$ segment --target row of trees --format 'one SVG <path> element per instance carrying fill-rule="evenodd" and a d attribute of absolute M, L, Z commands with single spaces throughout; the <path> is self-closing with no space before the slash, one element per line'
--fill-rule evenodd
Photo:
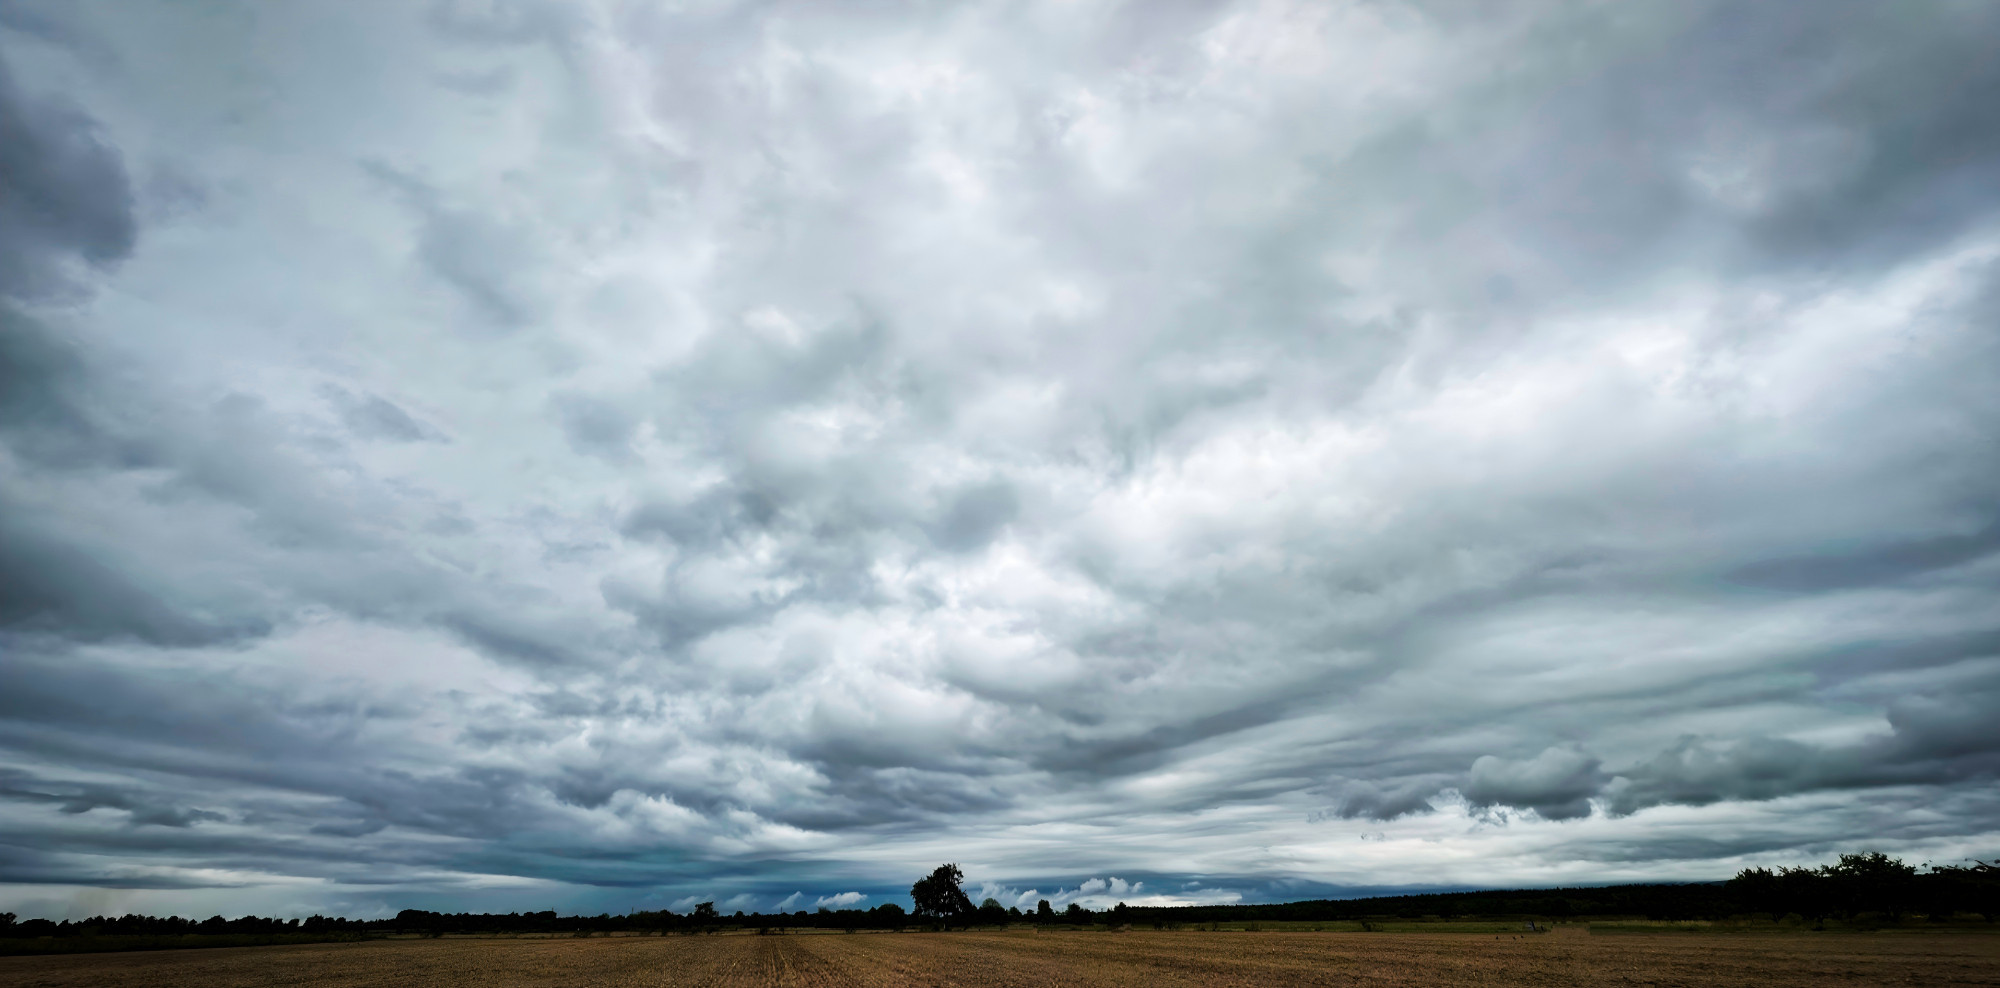
<path fill-rule="evenodd" d="M 1748 869 L 1726 882 L 1422 894 L 1346 900 L 1316 900 L 1274 904 L 1131 909 L 1131 922 L 1174 924 L 1309 921 L 1355 921 L 1393 917 L 1408 919 L 1478 917 L 1562 919 L 1576 917 L 1641 917 L 1657 920 L 1722 919 L 1760 914 L 1778 921 L 1793 914 L 1813 923 L 1832 917 L 1850 920 L 1870 916 L 1894 922 L 1918 915 L 1938 922 L 1961 916 L 2000 921 L 2000 866 L 1986 862 L 1918 867 L 1881 854 L 1844 855 L 1838 863 L 1819 868 Z"/>
<path fill-rule="evenodd" d="M 1718 919 L 1749 914 L 1768 914 L 1775 922 L 1793 914 L 1815 923 L 1830 917 L 1849 919 L 1872 915 L 1895 922 L 1914 914 L 1940 921 L 1971 914 L 1992 922 L 2000 918 L 2000 866 L 1985 862 L 1920 868 L 1879 853 L 1842 855 L 1838 863 L 1818 868 L 1748 869 L 1726 883 L 1628 885 L 1595 888 L 1431 894 L 1346 900 L 1315 900 L 1276 904 L 1116 908 L 1095 914 L 1074 903 L 1058 915 L 1044 899 L 1033 915 L 1003 909 L 992 899 L 975 911 L 958 886 L 963 877 L 956 865 L 944 865 L 911 888 L 917 918 L 931 925 L 994 925 L 1023 919 L 1041 923 L 1146 923 L 1157 927 L 1207 923 L 1356 921 L 1393 916 L 1402 918 L 1636 916 L 1662 920 Z"/>
<path fill-rule="evenodd" d="M 0 938 L 99 936 L 105 937 L 215 935 L 379 936 L 401 934 L 436 936 L 451 933 L 554 934 L 582 935 L 617 932 L 668 933 L 705 933 L 728 927 L 772 930 L 799 927 L 830 929 L 901 929 L 911 924 L 906 910 L 890 902 L 868 910 L 820 910 L 813 912 L 723 915 L 708 901 L 681 915 L 670 911 L 637 911 L 624 915 L 560 916 L 554 911 L 519 913 L 445 913 L 408 909 L 389 919 L 361 920 L 315 915 L 302 920 L 244 916 L 232 920 L 218 915 L 205 920 L 137 915 L 99 916 L 77 921 L 19 920 L 13 913 L 0 913 Z"/>
<path fill-rule="evenodd" d="M 698 933 L 733 928 L 772 932 L 793 928 L 860 930 L 996 926 L 1018 923 L 1085 926 L 1099 923 L 1165 926 L 1273 921 L 1353 921 L 1387 917 L 1518 917 L 1643 916 L 1654 919 L 1713 919 L 1758 914 L 1777 920 L 1794 914 L 1808 921 L 1875 916 L 1894 921 L 1918 915 L 1935 921 L 1970 915 L 2000 921 L 2000 866 L 1983 862 L 1921 869 L 1882 854 L 1860 854 L 1820 868 L 1747 869 L 1728 882 L 1433 894 L 1249 905 L 1114 908 L 1096 913 L 1072 902 L 1060 913 L 1043 899 L 1032 913 L 1005 907 L 990 897 L 975 907 L 963 890 L 963 873 L 955 864 L 943 865 L 911 887 L 912 913 L 890 902 L 872 908 L 722 915 L 710 901 L 681 914 L 664 910 L 590 916 L 559 916 L 555 911 L 497 914 L 404 910 L 391 919 L 357 920 L 316 915 L 302 920 L 256 917 L 192 919 L 133 915 L 58 922 L 0 913 L 0 937 L 245 935 L 326 937 L 464 933 L 590 934 L 615 932 Z"/>
<path fill-rule="evenodd" d="M 638 911 L 623 915 L 559 916 L 554 910 L 522 913 L 446 913 L 409 909 L 385 919 L 361 920 L 315 915 L 302 920 L 247 916 L 231 919 L 217 915 L 204 920 L 139 915 L 99 916 L 77 921 L 23 920 L 10 913 L 0 913 L 0 938 L 73 937 L 287 936 L 330 938 L 419 934 L 426 936 L 479 933 L 561 935 L 585 935 L 611 933 L 709 933 L 727 928 L 774 932 L 797 928 L 853 930 L 898 930 L 916 926 L 999 926 L 1026 921 L 1087 925 L 1124 915 L 1123 909 L 1098 914 L 1072 903 L 1066 912 L 1056 914 L 1044 900 L 1038 915 L 1003 907 L 990 897 L 976 908 L 965 902 L 948 914 L 935 910 L 914 916 L 895 903 L 884 903 L 873 908 L 724 915 L 707 901 L 682 914 L 666 911 Z"/>
<path fill-rule="evenodd" d="M 1130 921 L 1131 912 L 1123 902 L 1101 914 L 1072 901 L 1063 913 L 1056 913 L 1047 899 L 1039 900 L 1035 912 L 1025 914 L 1017 907 L 1004 907 L 995 899 L 988 897 L 976 908 L 962 889 L 963 875 L 958 865 L 947 863 L 913 884 L 910 894 L 915 907 L 913 915 L 919 922 L 939 928 L 954 926 L 999 926 L 1023 921 L 1044 924 L 1090 925 L 1102 921 L 1120 924 Z"/>
<path fill-rule="evenodd" d="M 1817 868 L 1746 869 L 1727 884 L 1727 891 L 1744 910 L 1771 915 L 1773 921 L 1792 914 L 1814 922 L 1833 916 L 1848 918 L 1872 913 L 1894 921 L 1915 913 L 1939 920 L 1959 914 L 1978 914 L 1991 923 L 2000 915 L 2000 865 L 1982 862 L 1959 866 L 1932 866 L 1926 871 L 1879 853 L 1842 855 L 1838 863 Z"/>

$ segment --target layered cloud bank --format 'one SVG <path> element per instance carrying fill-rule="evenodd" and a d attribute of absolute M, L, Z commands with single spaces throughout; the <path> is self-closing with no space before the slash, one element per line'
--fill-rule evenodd
<path fill-rule="evenodd" d="M 1947 3 L 953 5 L 914 11 L 712 4 L 77 4 L 0 5 L 0 907 L 25 914 L 718 906 L 760 910 L 889 902 L 942 860 L 1007 905 L 1295 898 L 1353 887 L 1703 878 L 1866 847 L 1942 861 L 2000 849 L 2000 333 L 1999 10 Z"/>

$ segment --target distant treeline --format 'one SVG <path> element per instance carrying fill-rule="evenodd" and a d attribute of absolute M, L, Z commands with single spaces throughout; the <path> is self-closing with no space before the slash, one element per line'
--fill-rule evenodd
<path fill-rule="evenodd" d="M 1792 914 L 1815 920 L 1831 916 L 1879 915 L 1894 920 L 1916 913 L 1940 920 L 1961 913 L 1978 914 L 1991 923 L 2000 913 L 2000 866 L 1980 861 L 1968 866 L 1933 866 L 1926 872 L 1882 854 L 1842 855 L 1839 863 L 1819 868 L 1748 869 L 1726 884 L 1728 892 L 1743 911 L 1768 914 L 1774 919 Z"/>
<path fill-rule="evenodd" d="M 1985 862 L 1962 866 L 1931 866 L 1927 871 L 1880 854 L 1844 855 L 1838 864 L 1818 868 L 1748 869 L 1726 882 L 1686 884 L 1643 884 L 1601 887 L 1421 894 L 1345 900 L 1316 900 L 1275 904 L 1129 909 L 1133 922 L 1354 921 L 1372 919 L 1540 918 L 1547 919 L 1630 917 L 1658 920 L 1724 919 L 1741 916 L 1767 916 L 1774 921 L 1795 915 L 1807 921 L 1875 916 L 1894 921 L 1916 915 L 1939 921 L 1970 915 L 1992 922 L 2000 918 L 2000 867 Z"/>
<path fill-rule="evenodd" d="M 1882 854 L 1844 855 L 1838 864 L 1817 868 L 1750 869 L 1727 882 L 1442 893 L 1269 904 L 1114 908 L 1095 912 L 1073 903 L 1060 912 L 1042 902 L 1034 912 L 1002 907 L 993 899 L 951 920 L 955 926 L 999 926 L 1015 922 L 1074 927 L 1103 924 L 1166 927 L 1213 923 L 1362 921 L 1393 918 L 1418 919 L 1643 917 L 1658 920 L 1722 919 L 1747 916 L 1813 921 L 1870 916 L 1896 921 L 1918 917 L 1938 921 L 1974 916 L 1990 923 L 2000 918 L 2000 867 L 1988 863 L 1920 869 Z M 287 920 L 257 917 L 193 919 L 131 915 L 59 922 L 0 913 L 0 938 L 69 937 L 310 936 L 332 938 L 396 935 L 492 934 L 703 933 L 728 928 L 772 932 L 796 928 L 855 930 L 898 929 L 925 924 L 894 903 L 861 909 L 723 915 L 704 902 L 687 913 L 640 911 L 624 915 L 560 916 L 554 911 L 499 914 L 404 910 L 391 919 L 357 920 L 319 916 Z"/>
<path fill-rule="evenodd" d="M 897 929 L 911 924 L 905 910 L 892 903 L 871 909 L 746 915 L 740 911 L 729 917 L 715 911 L 712 903 L 703 903 L 685 915 L 667 911 L 636 911 L 625 915 L 561 916 L 553 910 L 523 913 L 442 913 L 407 908 L 391 918 L 363 920 L 316 915 L 300 920 L 248 916 L 232 919 L 217 915 L 204 920 L 137 915 L 101 916 L 75 921 L 19 920 L 13 913 L 0 913 L 0 938 L 77 937 L 140 937 L 326 935 L 381 936 L 402 934 L 439 935 L 450 933 L 543 934 L 579 934 L 625 932 L 709 932 L 725 928 L 778 928 L 801 927 L 871 929 Z"/>

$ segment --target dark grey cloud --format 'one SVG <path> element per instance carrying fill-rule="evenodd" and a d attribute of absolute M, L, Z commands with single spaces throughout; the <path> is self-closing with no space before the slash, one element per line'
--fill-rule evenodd
<path fill-rule="evenodd" d="M 216 618 L 183 609 L 167 598 L 163 587 L 149 587 L 97 558 L 89 545 L 54 537 L 18 515 L 0 523 L 0 627 L 14 632 L 60 636 L 85 641 L 128 636 L 161 645 L 174 646 L 224 641 L 269 630 L 253 619 Z"/>
<path fill-rule="evenodd" d="M 108 433 L 90 402 L 87 359 L 51 325 L 22 306 L 73 292 L 72 266 L 110 267 L 128 256 L 137 238 L 131 191 L 120 154 L 100 139 L 96 122 L 72 105 L 22 91 L 0 52 L 0 440 L 13 457 L 48 468 L 69 469 L 118 456 L 120 442 Z M 227 636 L 229 632 L 177 611 L 151 591 L 99 561 L 89 547 L 64 540 L 41 524 L 33 508 L 7 490 L 0 493 L 0 628 L 89 639 L 128 634 L 159 643 L 186 643 Z"/>
<path fill-rule="evenodd" d="M 1934 572 L 1980 561 L 2000 551 L 2000 523 L 1990 523 L 1971 534 L 1951 534 L 1887 544 L 1850 547 L 1830 547 L 1820 555 L 1757 561 L 1730 574 L 1733 579 L 1747 586 L 1797 592 L 1827 591 L 1850 587 L 1864 587 L 1921 577 Z"/>
<path fill-rule="evenodd" d="M 0 385 L 0 425 L 17 455 L 54 466 L 100 460 L 117 447 L 78 389 L 86 372 L 83 358 L 35 317 L 10 305 L 0 304 Z"/>
<path fill-rule="evenodd" d="M 631 446 L 639 422 L 616 405 L 584 395 L 567 395 L 558 400 L 558 404 L 565 432 L 573 448 L 580 452 L 603 457 L 614 462 L 626 460 L 630 456 Z"/>
<path fill-rule="evenodd" d="M 47 95 L 22 91 L 5 57 L 0 57 L 0 204 L 0 427 L 19 454 L 57 464 L 102 454 L 102 433 L 79 391 L 86 364 L 74 345 L 23 305 L 72 293 L 75 269 L 113 266 L 130 254 L 137 236 L 131 189 L 121 155 L 101 140 L 96 122 L 80 110 Z"/>
<path fill-rule="evenodd" d="M 465 307 L 467 329 L 479 334 L 508 333 L 536 319 L 543 311 L 537 296 L 539 269 L 545 262 L 529 235 L 497 215 L 470 210 L 453 202 L 449 192 L 388 162 L 366 162 L 361 169 L 410 210 L 415 225 L 411 252 L 427 274 L 449 290 Z"/>
<path fill-rule="evenodd" d="M 957 859 L 998 894 L 1220 902 L 1379 887 L 1706 878 L 1868 846 L 1939 859 L 1990 850 L 2000 574 L 1996 313 L 2000 79 L 1981 45 L 2000 25 L 1979 5 L 1748 4 L 1345 7 L 1212 3 L 1085 10 L 661 9 L 516 2 L 321 8 L 198 16 L 175 4 L 8 5 L 0 23 L 0 825 L 0 906 L 62 914 L 105 887 L 152 911 L 634 906 L 899 894 L 913 869 Z"/>
<path fill-rule="evenodd" d="M 1006 525 L 1014 520 L 1020 509 L 1018 494 L 1004 480 L 965 487 L 950 494 L 945 507 L 932 529 L 931 537 L 938 546 L 949 551 L 964 551 L 983 547 L 992 541 Z"/>
<path fill-rule="evenodd" d="M 123 810 L 127 813 L 132 824 L 185 828 L 197 822 L 226 819 L 222 814 L 196 808 L 182 807 L 137 799 L 130 793 L 108 788 L 59 784 L 51 785 L 29 778 L 20 778 L 11 785 L 0 787 L 0 797 L 57 804 L 61 813 L 72 815 L 82 814 L 99 809 Z M 23 777 L 26 773 L 8 772 L 9 777 Z"/>
<path fill-rule="evenodd" d="M 1447 783 L 1437 778 L 1419 778 L 1388 785 L 1362 780 L 1353 781 L 1341 786 L 1340 798 L 1329 813 L 1317 815 L 1315 819 L 1337 818 L 1387 821 L 1414 814 L 1434 812 L 1437 808 L 1434 802 Z"/>
<path fill-rule="evenodd" d="M 1859 766 L 1831 764 L 1823 751 L 1801 742 L 1757 737 L 1745 738 L 1720 751 L 1691 736 L 1611 781 L 1610 812 L 1628 814 L 1649 806 L 1670 803 L 1701 805 L 1728 799 L 1769 799 L 1836 783 L 1844 773 L 1850 786 L 1860 781 L 1851 770 Z"/>
<path fill-rule="evenodd" d="M 0 292 L 17 298 L 45 296 L 66 286 L 62 263 L 72 260 L 94 265 L 113 264 L 131 253 L 137 233 L 130 185 L 121 156 L 102 142 L 95 122 L 83 111 L 52 96 L 23 93 L 8 62 L 0 61 L 0 160 L 0 187 L 6 194 L 0 208 Z"/>
<path fill-rule="evenodd" d="M 1531 810 L 1550 820 L 1561 820 L 1587 816 L 1592 811 L 1590 800 L 1605 784 L 1600 761 L 1573 745 L 1549 747 L 1529 760 L 1513 760 L 1487 755 L 1474 761 L 1463 793 L 1475 807 L 1502 805 Z"/>
<path fill-rule="evenodd" d="M 363 438 L 399 442 L 439 442 L 444 438 L 437 430 L 421 422 L 400 406 L 378 395 L 359 395 L 338 386 L 329 384 L 321 387 L 321 393 L 337 409 L 342 421 L 354 434 Z"/>
<path fill-rule="evenodd" d="M 1778 250 L 1814 259 L 1914 250 L 1961 232 L 1991 206 L 1983 190 L 2000 174 L 2000 114 L 1986 97 L 2000 89 L 2000 73 L 1981 53 L 1978 39 L 2000 28 L 2000 15 L 1977 7 L 1940 8 L 1912 21 L 1868 3 L 1848 3 L 1831 10 L 1719 7 L 1700 20 L 1688 49 L 1707 56 L 1692 68 L 1711 70 L 1718 83 L 1748 83 L 1739 90 L 1762 116 L 1804 115 L 1821 126 L 1817 132 L 1794 127 L 1762 151 L 1767 168 L 1794 172 L 1792 193 L 1774 199 L 1755 226 L 1760 240 Z"/>
<path fill-rule="evenodd" d="M 1690 736 L 1605 783 L 1606 809 L 1622 815 L 1661 804 L 1705 805 L 1725 800 L 1765 800 L 1813 791 L 1865 789 L 1909 785 L 1949 785 L 1967 780 L 1989 778 L 2000 769 L 2000 744 L 1990 726 L 2000 714 L 2000 694 L 1987 685 L 1958 693 L 1896 698 L 1886 712 L 1891 731 L 1852 745 L 1830 746 L 1754 735 L 1722 742 Z"/>

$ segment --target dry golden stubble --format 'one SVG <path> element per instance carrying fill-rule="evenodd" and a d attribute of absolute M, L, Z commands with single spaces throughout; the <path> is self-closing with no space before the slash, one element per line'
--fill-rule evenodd
<path fill-rule="evenodd" d="M 1402 933 L 1018 932 L 744 935 L 552 939 L 460 938 L 111 954 L 0 958 L 0 986 L 196 988 L 283 985 L 529 988 L 535 986 L 690 988 L 697 986 L 858 986 L 862 988 L 1030 986 L 1183 986 L 1360 985 L 1364 986 L 1547 985 L 1817 986 L 1822 985 L 2000 985 L 2000 935 L 1973 933 L 1708 935 L 1673 932 L 1583 936 L 1569 930 L 1546 936 Z"/>

